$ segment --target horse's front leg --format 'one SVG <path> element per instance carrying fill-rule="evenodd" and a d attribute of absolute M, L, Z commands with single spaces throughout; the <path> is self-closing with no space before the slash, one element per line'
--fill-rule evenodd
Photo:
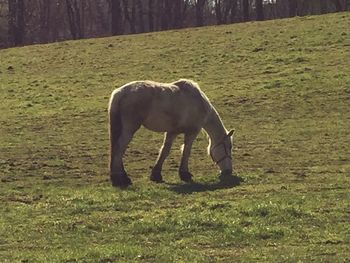
<path fill-rule="evenodd" d="M 163 144 L 161 148 L 156 162 L 151 172 L 150 180 L 156 182 L 161 182 L 163 181 L 161 173 L 162 167 L 165 160 L 168 155 L 169 155 L 171 147 L 175 138 L 176 138 L 177 134 L 166 132 L 165 135 Z"/>
<path fill-rule="evenodd" d="M 192 180 L 192 175 L 189 171 L 188 166 L 189 157 L 191 153 L 191 151 L 192 145 L 194 141 L 198 134 L 198 132 L 194 132 L 190 133 L 185 133 L 184 140 L 184 145 L 183 145 L 181 161 L 179 169 L 179 175 L 181 180 L 187 182 L 191 182 Z"/>

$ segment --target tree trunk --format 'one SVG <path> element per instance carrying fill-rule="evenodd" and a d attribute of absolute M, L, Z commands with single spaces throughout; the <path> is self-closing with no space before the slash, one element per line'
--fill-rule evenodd
<path fill-rule="evenodd" d="M 224 7 L 222 19 L 223 24 L 227 24 L 228 22 L 228 18 L 232 8 L 232 5 L 234 1 L 228 0 L 223 0 L 223 5 Z"/>
<path fill-rule="evenodd" d="M 83 10 L 80 9 L 78 2 L 78 0 L 74 0 L 73 2 L 75 17 L 75 22 L 77 30 L 77 34 L 79 39 L 83 38 L 84 34 L 83 33 L 83 23 L 81 15 L 83 11 Z"/>
<path fill-rule="evenodd" d="M 288 4 L 290 5 L 288 5 L 289 9 L 289 17 L 293 17 L 297 15 L 297 4 L 296 0 L 289 0 Z"/>
<path fill-rule="evenodd" d="M 160 11 L 161 19 L 160 27 L 161 25 L 161 30 L 165 30 L 169 29 L 169 22 L 171 21 L 171 17 L 172 13 L 171 10 L 171 6 L 170 2 L 173 0 L 160 0 L 161 2 L 160 7 L 158 11 L 159 13 Z"/>
<path fill-rule="evenodd" d="M 237 1 L 233 0 L 235 1 L 229 1 L 231 2 L 230 11 L 230 23 L 233 23 L 235 20 L 235 18 L 237 10 Z"/>
<path fill-rule="evenodd" d="M 137 32 L 136 29 L 136 0 L 133 0 L 132 2 L 131 17 L 130 25 L 131 27 L 131 33 L 135 34 Z"/>
<path fill-rule="evenodd" d="M 263 21 L 264 19 L 263 4 L 263 0 L 256 0 L 256 10 L 257 20 L 259 21 Z"/>
<path fill-rule="evenodd" d="M 244 21 L 249 21 L 250 17 L 249 19 L 249 0 L 243 0 L 242 3 L 243 20 Z"/>
<path fill-rule="evenodd" d="M 113 35 L 112 24 L 113 24 L 112 19 L 113 14 L 112 9 L 112 1 L 108 3 L 110 4 L 109 7 L 108 12 L 110 12 L 111 17 L 111 20 L 109 20 L 109 16 L 107 20 L 106 17 L 106 15 L 104 7 L 106 7 L 99 1 L 94 1 L 94 5 L 91 11 L 91 13 L 94 13 L 96 17 L 96 21 L 95 21 L 98 25 L 96 31 L 105 34 L 110 31 Z"/>
<path fill-rule="evenodd" d="M 74 11 L 70 1 L 68 0 L 66 0 L 66 4 L 67 10 L 68 20 L 71 34 L 73 39 L 77 39 L 77 30 L 74 17 Z"/>
<path fill-rule="evenodd" d="M 80 10 L 79 15 L 79 20 L 77 21 L 81 22 L 79 24 L 79 37 L 82 38 L 84 37 L 85 27 L 85 12 L 87 4 L 87 2 L 86 0 L 84 1 L 80 1 L 80 4 L 78 8 L 78 4 L 76 1 L 76 7 Z"/>
<path fill-rule="evenodd" d="M 9 15 L 8 18 L 8 35 L 10 44 L 15 46 L 22 45 L 24 42 L 25 28 L 25 22 L 24 18 L 25 14 L 25 10 L 24 1 L 22 0 L 8 0 Z"/>
<path fill-rule="evenodd" d="M 196 13 L 196 26 L 200 27 L 204 25 L 204 8 L 206 1 L 207 0 L 197 0 L 195 5 Z"/>
<path fill-rule="evenodd" d="M 55 41 L 59 40 L 59 37 L 60 27 L 63 15 L 60 15 L 64 12 L 65 12 L 64 5 L 60 4 L 61 5 L 55 4 L 53 5 L 52 6 L 52 10 L 53 9 L 50 16 L 51 21 L 50 25 L 51 31 L 51 38 L 54 42 Z M 64 11 L 63 10 L 64 8 Z"/>
<path fill-rule="evenodd" d="M 183 11 L 182 6 L 183 1 L 181 0 L 173 0 L 174 2 L 173 11 L 173 15 L 172 28 L 181 28 L 183 25 L 184 15 Z"/>
<path fill-rule="evenodd" d="M 343 11 L 342 5 L 340 1 L 341 0 L 332 0 L 333 4 L 335 5 L 336 11 L 337 12 L 339 12 Z"/>
<path fill-rule="evenodd" d="M 148 19 L 149 27 L 149 31 L 152 32 L 154 31 L 154 4 L 153 0 L 149 0 L 148 5 Z"/>
<path fill-rule="evenodd" d="M 40 42 L 43 43 L 47 43 L 49 42 L 50 28 L 50 20 L 51 6 L 51 2 L 48 2 L 44 0 L 40 0 L 42 1 L 39 1 L 39 6 L 40 26 Z"/>
<path fill-rule="evenodd" d="M 154 12 L 155 18 L 155 25 L 154 23 L 155 30 L 161 30 L 162 19 L 163 5 L 163 0 L 155 0 Z"/>
<path fill-rule="evenodd" d="M 143 13 L 143 9 L 142 0 L 137 0 L 138 19 L 139 31 L 140 33 L 144 33 L 145 31 L 144 18 Z"/>
<path fill-rule="evenodd" d="M 123 33 L 122 26 L 122 13 L 120 0 L 111 0 L 111 29 L 112 35 L 119 35 Z"/>
<path fill-rule="evenodd" d="M 214 2 L 215 6 L 216 22 L 218 25 L 223 24 L 222 14 L 221 1 L 222 0 L 215 0 Z"/>
<path fill-rule="evenodd" d="M 344 11 L 348 11 L 350 8 L 350 0 L 346 0 L 345 2 Z"/>
<path fill-rule="evenodd" d="M 71 34 L 73 39 L 78 39 L 83 38 L 83 34 L 81 26 L 81 21 L 80 12 L 78 4 L 79 3 L 75 0 L 66 0 L 66 4 L 68 19 Z"/>
<path fill-rule="evenodd" d="M 128 0 L 123 0 L 123 6 L 125 19 L 127 20 L 130 26 L 130 32 L 133 34 L 137 33 L 136 32 L 136 28 L 135 17 L 136 17 L 135 10 L 135 0 L 132 2 L 131 15 L 132 16 L 130 16 L 128 4 Z"/>
<path fill-rule="evenodd" d="M 319 0 L 320 12 L 321 14 L 325 14 L 327 11 L 327 5 L 325 1 L 326 0 Z"/>

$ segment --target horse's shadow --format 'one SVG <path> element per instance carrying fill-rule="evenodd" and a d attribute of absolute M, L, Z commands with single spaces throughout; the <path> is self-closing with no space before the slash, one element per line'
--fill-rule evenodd
<path fill-rule="evenodd" d="M 169 185 L 169 190 L 173 191 L 179 194 L 189 194 L 201 192 L 212 191 L 223 189 L 227 189 L 239 186 L 242 181 L 243 183 L 243 178 L 236 176 L 229 178 L 221 179 L 217 182 L 211 183 L 213 182 L 203 183 L 198 182 L 182 183 L 167 183 L 168 187 Z"/>

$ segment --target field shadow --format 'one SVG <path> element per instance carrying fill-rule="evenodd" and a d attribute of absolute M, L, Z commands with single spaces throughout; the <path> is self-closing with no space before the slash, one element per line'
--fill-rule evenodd
<path fill-rule="evenodd" d="M 169 190 L 179 194 L 189 194 L 201 192 L 212 191 L 223 189 L 227 189 L 239 186 L 243 181 L 243 178 L 236 176 L 234 176 L 234 177 L 222 179 L 220 181 L 212 183 L 202 183 L 198 182 L 184 183 L 167 183 L 168 187 L 169 185 Z"/>

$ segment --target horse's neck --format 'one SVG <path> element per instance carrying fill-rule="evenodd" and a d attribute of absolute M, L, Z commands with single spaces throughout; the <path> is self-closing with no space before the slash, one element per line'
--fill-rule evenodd
<path fill-rule="evenodd" d="M 209 115 L 207 121 L 203 127 L 204 129 L 208 134 L 212 143 L 215 144 L 222 140 L 226 134 L 226 130 L 218 114 L 214 108 Z"/>

